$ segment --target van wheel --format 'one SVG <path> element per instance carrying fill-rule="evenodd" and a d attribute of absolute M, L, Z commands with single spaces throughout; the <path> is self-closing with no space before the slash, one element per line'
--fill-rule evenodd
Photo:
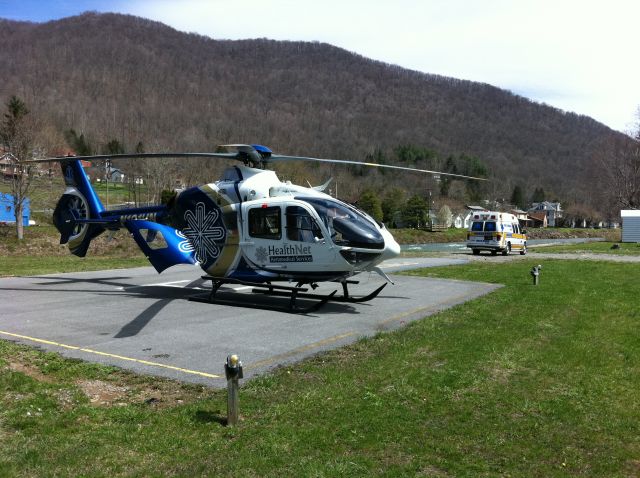
<path fill-rule="evenodd" d="M 472 249 L 473 256 L 474 255 L 478 255 L 480 254 L 480 250 L 478 249 Z"/>
<path fill-rule="evenodd" d="M 527 251 L 527 249 L 526 245 L 527 244 L 523 245 L 523 247 L 520 252 L 521 255 L 526 255 Z"/>
<path fill-rule="evenodd" d="M 508 243 L 506 248 L 502 251 L 502 255 L 504 256 L 507 256 L 511 251 L 511 245 L 512 244 Z"/>

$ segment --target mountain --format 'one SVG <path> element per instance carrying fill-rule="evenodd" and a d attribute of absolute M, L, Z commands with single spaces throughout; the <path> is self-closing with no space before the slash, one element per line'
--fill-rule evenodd
<path fill-rule="evenodd" d="M 412 145 L 438 153 L 416 166 L 444 167 L 446 157 L 472 156 L 486 165 L 493 180 L 486 194 L 508 198 L 517 184 L 529 195 L 539 186 L 559 199 L 601 204 L 598 162 L 595 157 L 608 137 L 618 134 L 589 117 L 564 112 L 489 85 L 422 73 L 371 60 L 328 44 L 261 40 L 228 41 L 180 32 L 160 23 L 127 15 L 89 13 L 41 24 L 0 20 L 0 102 L 15 94 L 23 98 L 45 123 L 50 145 L 61 141 L 63 131 L 73 128 L 98 145 L 115 138 L 132 148 L 141 141 L 148 150 L 212 150 L 217 143 L 246 142 L 265 144 L 279 153 L 361 160 L 373 157 L 389 162 L 397 162 L 396 148 Z M 408 180 L 378 173 L 365 173 L 369 184 L 381 188 L 391 182 L 421 188 L 423 179 Z"/>

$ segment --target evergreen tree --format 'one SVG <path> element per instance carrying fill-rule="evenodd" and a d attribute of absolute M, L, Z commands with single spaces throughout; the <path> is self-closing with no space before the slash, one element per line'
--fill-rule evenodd
<path fill-rule="evenodd" d="M 396 227 L 395 222 L 396 216 L 403 208 L 405 200 L 405 191 L 399 188 L 391 188 L 385 195 L 382 201 L 383 221 L 388 227 Z"/>
<path fill-rule="evenodd" d="M 526 208 L 526 204 L 524 196 L 522 189 L 520 185 L 516 185 L 514 188 L 511 198 L 511 203 L 520 209 L 524 209 Z"/>
<path fill-rule="evenodd" d="M 383 212 L 380 199 L 378 195 L 373 191 L 367 188 L 361 195 L 358 201 L 358 205 L 362 210 L 366 212 L 379 222 L 383 221 Z"/>
<path fill-rule="evenodd" d="M 541 186 L 540 188 L 536 188 L 533 194 L 532 198 L 532 202 L 539 203 L 539 202 L 543 202 L 545 199 L 545 195 L 544 190 Z"/>
<path fill-rule="evenodd" d="M 488 177 L 488 170 L 486 166 L 482 161 L 475 157 L 471 157 L 464 155 L 460 156 L 461 170 L 461 174 L 475 177 L 484 178 Z M 486 191 L 486 181 L 470 180 L 466 180 L 466 193 L 470 201 L 475 202 L 481 200 Z"/>
<path fill-rule="evenodd" d="M 103 148 L 103 154 L 115 155 L 118 154 L 124 154 L 125 150 L 124 145 L 116 139 L 113 139 L 107 143 Z"/>
<path fill-rule="evenodd" d="M 421 227 L 425 226 L 428 219 L 428 205 L 424 198 L 418 195 L 413 195 L 407 202 L 402 210 L 402 218 L 408 227 Z"/>
<path fill-rule="evenodd" d="M 426 166 L 432 167 L 431 166 L 436 157 L 436 153 L 434 151 L 424 148 L 412 145 L 405 145 L 397 147 L 394 151 L 400 163 L 411 163 L 414 165 L 421 161 L 426 162 Z"/>
<path fill-rule="evenodd" d="M 73 149 L 76 155 L 81 156 L 88 156 L 93 154 L 92 149 L 89 143 L 85 138 L 83 134 L 78 135 L 74 129 L 70 129 L 65 131 L 64 135 L 68 145 Z"/>
<path fill-rule="evenodd" d="M 452 178 L 448 176 L 441 176 L 440 181 L 440 193 L 442 197 L 448 197 L 451 184 Z M 458 174 L 458 169 L 455 163 L 453 156 L 449 156 L 446 161 L 445 165 L 444 172 L 455 174 Z"/>

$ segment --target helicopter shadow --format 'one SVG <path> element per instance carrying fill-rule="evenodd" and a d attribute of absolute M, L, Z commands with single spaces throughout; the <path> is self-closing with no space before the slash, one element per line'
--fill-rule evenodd
<path fill-rule="evenodd" d="M 206 285 L 206 281 L 198 278 L 183 286 L 177 287 L 170 287 L 158 285 L 141 286 L 128 283 L 131 278 L 125 275 L 102 278 L 89 278 L 46 276 L 30 276 L 29 279 L 35 279 L 39 282 L 33 282 L 34 288 L 12 288 L 0 287 L 0 290 L 61 292 L 66 294 L 81 293 L 87 293 L 113 297 L 134 297 L 158 300 L 148 306 L 127 323 L 123 325 L 113 338 L 122 339 L 136 336 L 164 309 L 176 300 L 187 300 L 197 292 L 206 292 L 210 290 Z M 302 313 L 294 311 L 281 313 L 312 317 L 320 317 L 324 315 L 347 314 L 361 314 L 359 310 L 350 303 L 329 302 L 323 305 L 320 311 Z M 218 293 L 222 297 L 234 298 L 236 304 L 231 307 L 245 308 L 240 294 L 230 287 L 222 286 Z M 251 294 L 251 302 L 259 302 L 251 307 L 260 309 L 260 300 L 267 306 L 277 300 L 281 304 L 285 304 L 290 299 L 285 299 Z M 54 287 L 66 285 L 73 286 L 67 289 L 59 289 Z M 115 288 L 112 290 L 103 290 L 100 286 Z M 81 284 L 90 286 L 77 288 Z M 300 303 L 308 302 L 301 298 Z M 370 306 L 371 304 L 359 304 Z"/>
<path fill-rule="evenodd" d="M 322 299 L 322 295 L 319 294 L 317 298 L 298 298 L 296 301 L 296 308 L 289 310 L 290 297 L 281 295 L 262 293 L 238 293 L 234 288 L 222 285 L 216 294 L 214 299 L 211 303 L 212 305 L 216 304 L 216 300 L 224 301 L 223 305 L 240 309 L 254 309 L 281 313 L 289 315 L 293 314 L 302 317 L 321 317 L 322 315 L 337 314 L 358 314 L 360 313 L 352 304 L 328 301 L 319 308 L 308 311 L 305 310 L 317 304 Z M 197 301 L 207 303 L 208 292 L 205 294 L 198 294 Z"/>
<path fill-rule="evenodd" d="M 45 276 L 32 276 L 30 278 L 44 281 L 34 283 L 35 286 L 52 286 L 86 284 L 101 286 L 116 287 L 114 291 L 106 291 L 101 289 L 83 288 L 79 289 L 75 288 L 62 290 L 56 289 L 45 289 L 41 287 L 36 289 L 22 288 L 6 288 L 0 287 L 0 290 L 12 290 L 42 292 L 44 290 L 48 292 L 79 293 L 92 293 L 104 296 L 115 296 L 136 297 L 158 300 L 146 308 L 124 326 L 115 334 L 113 338 L 125 338 L 135 336 L 168 305 L 175 300 L 186 300 L 192 295 L 195 287 L 202 286 L 205 282 L 200 278 L 194 280 L 182 287 L 143 286 L 133 285 L 123 281 L 131 278 L 126 276 L 118 276 L 106 278 L 84 278 Z"/>

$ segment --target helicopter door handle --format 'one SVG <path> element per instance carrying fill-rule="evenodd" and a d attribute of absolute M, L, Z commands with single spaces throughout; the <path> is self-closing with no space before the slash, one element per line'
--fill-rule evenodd
<path fill-rule="evenodd" d="M 246 246 L 255 245 L 255 243 L 251 241 L 247 241 L 243 242 L 239 242 L 239 245 L 242 246 Z"/>

